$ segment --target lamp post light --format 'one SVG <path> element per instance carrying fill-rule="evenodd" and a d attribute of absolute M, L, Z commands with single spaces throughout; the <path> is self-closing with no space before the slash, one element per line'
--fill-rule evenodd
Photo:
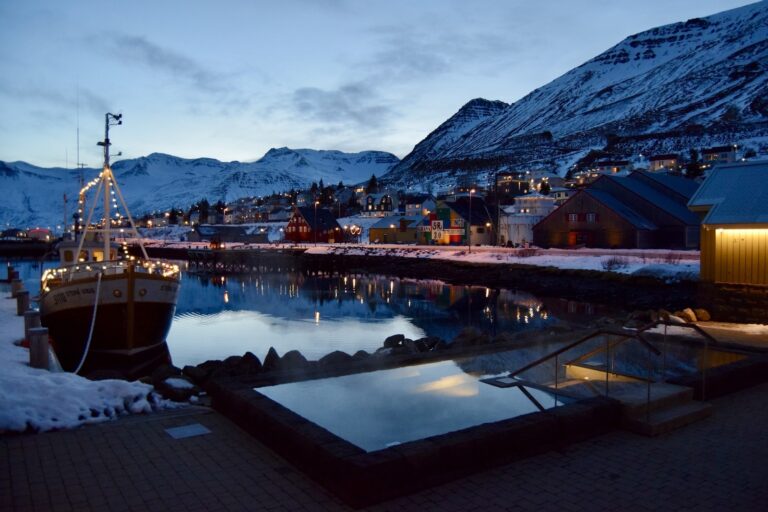
<path fill-rule="evenodd" d="M 314 204 L 314 224 L 313 228 L 314 242 L 315 247 L 317 244 L 317 227 L 318 229 L 317 220 L 317 207 L 319 203 L 319 201 L 315 201 Z"/>
<path fill-rule="evenodd" d="M 467 238 L 468 252 L 471 253 L 471 230 L 472 200 L 472 195 L 475 191 L 475 189 L 469 189 L 469 212 L 468 217 L 467 234 Z"/>

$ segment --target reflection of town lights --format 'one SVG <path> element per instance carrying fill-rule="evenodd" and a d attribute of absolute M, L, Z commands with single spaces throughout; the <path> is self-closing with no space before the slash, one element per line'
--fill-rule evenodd
<path fill-rule="evenodd" d="M 228 303 L 229 301 L 228 290 L 227 292 L 225 289 L 223 299 L 224 297 L 224 303 Z"/>
<path fill-rule="evenodd" d="M 315 311 L 314 318 L 316 324 L 319 324 L 320 320 L 320 313 L 319 311 Z"/>

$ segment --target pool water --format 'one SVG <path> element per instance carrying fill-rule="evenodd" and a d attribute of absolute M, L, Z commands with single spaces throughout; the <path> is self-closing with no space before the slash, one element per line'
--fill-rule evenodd
<path fill-rule="evenodd" d="M 453 360 L 434 363 L 256 388 L 256 392 L 260 393 L 347 441 L 369 452 L 408 442 L 539 411 L 539 406 L 518 386 L 500 388 L 480 381 L 484 376 L 465 373 Z M 562 398 L 538 389 L 526 387 L 526 391 L 545 409 L 564 404 Z"/>

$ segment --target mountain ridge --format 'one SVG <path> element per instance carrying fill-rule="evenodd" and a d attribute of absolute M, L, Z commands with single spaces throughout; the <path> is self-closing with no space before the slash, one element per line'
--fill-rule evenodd
<path fill-rule="evenodd" d="M 542 166 L 564 174 L 591 150 L 638 153 L 683 151 L 691 148 L 692 135 L 699 135 L 700 146 L 735 142 L 734 137 L 756 145 L 761 152 L 768 153 L 768 25 L 768 2 L 764 1 L 709 16 L 661 26 L 632 35 L 600 54 L 464 130 L 462 136 L 444 146 L 438 158 L 415 150 L 421 146 L 429 147 L 438 136 L 433 131 L 385 177 L 390 183 L 408 186 L 420 180 L 436 184 L 464 179 L 487 180 L 498 170 Z M 662 134 L 657 140 L 647 136 L 644 143 L 626 144 L 632 137 Z M 623 136 L 625 144 L 617 146 Z"/>
<path fill-rule="evenodd" d="M 394 155 L 379 151 L 368 151 L 349 153 L 333 150 L 274 148 L 254 163 L 224 162 L 211 158 L 186 159 L 158 152 L 137 158 L 117 161 L 112 164 L 113 171 L 133 215 L 176 207 L 188 207 L 201 199 L 231 201 L 242 197 L 267 195 L 292 189 L 303 189 L 322 179 L 327 186 L 341 181 L 349 185 L 367 181 L 371 175 L 381 176 L 400 160 Z M 75 169 L 53 168 L 42 168 L 23 162 L 0 162 L 0 190 L 14 190 L 14 194 L 0 195 L 0 222 L 7 226 L 56 226 L 62 224 L 64 217 L 63 195 L 68 197 L 70 218 L 78 194 L 81 171 Z M 86 182 L 97 176 L 100 169 L 84 168 L 81 175 Z"/>

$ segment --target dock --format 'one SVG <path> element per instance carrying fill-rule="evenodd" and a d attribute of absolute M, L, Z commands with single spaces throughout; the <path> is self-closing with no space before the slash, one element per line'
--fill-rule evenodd
<path fill-rule="evenodd" d="M 262 271 L 273 271 L 294 270 L 298 268 L 300 258 L 307 249 L 303 247 L 288 247 L 284 248 L 244 248 L 222 249 L 187 249 L 187 257 L 190 272 L 224 274 L 257 272 Z"/>

